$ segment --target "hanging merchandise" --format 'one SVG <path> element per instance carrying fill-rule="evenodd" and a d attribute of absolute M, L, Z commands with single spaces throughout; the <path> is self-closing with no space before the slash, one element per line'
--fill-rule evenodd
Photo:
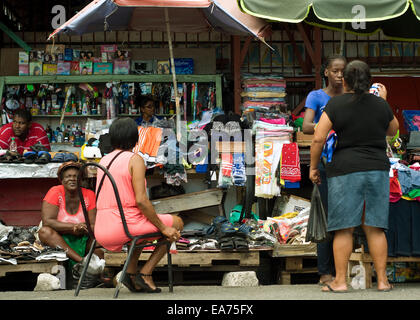
<path fill-rule="evenodd" d="M 260 121 L 254 121 L 253 130 L 256 134 L 255 141 L 255 155 L 256 159 L 255 164 L 255 196 L 269 199 L 280 195 L 280 188 L 277 180 L 276 173 L 278 167 L 280 163 L 280 158 L 282 151 L 283 144 L 291 142 L 292 138 L 293 128 L 287 125 L 279 125 L 267 123 Z"/>
<path fill-rule="evenodd" d="M 285 181 L 294 183 L 300 181 L 301 179 L 300 161 L 298 145 L 297 143 L 288 143 L 283 145 L 281 156 L 281 161 L 280 178 Z"/>
<path fill-rule="evenodd" d="M 233 155 L 230 153 L 222 153 L 221 156 L 220 170 L 219 172 L 218 187 L 221 188 L 227 188 L 233 185 L 232 173 L 233 163 Z"/>
<path fill-rule="evenodd" d="M 234 153 L 233 156 L 233 161 L 232 176 L 234 184 L 234 185 L 239 186 L 244 186 L 246 181 L 246 175 L 245 158 L 243 153 Z"/>
<path fill-rule="evenodd" d="M 112 83 L 107 83 L 106 86 L 104 93 L 104 97 L 106 100 L 106 111 L 107 119 L 111 119 L 115 118 L 115 114 L 114 91 L 115 85 L 114 87 Z"/>
<path fill-rule="evenodd" d="M 187 84 L 185 83 L 183 83 L 183 102 L 184 106 L 183 104 L 184 114 L 184 121 L 187 121 Z"/>

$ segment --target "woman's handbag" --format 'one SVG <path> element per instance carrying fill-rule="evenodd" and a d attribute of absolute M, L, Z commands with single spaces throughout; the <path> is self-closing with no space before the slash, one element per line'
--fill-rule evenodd
<path fill-rule="evenodd" d="M 330 240 L 331 236 L 327 230 L 327 215 L 325 211 L 322 203 L 318 185 L 314 183 L 311 199 L 311 204 L 307 229 L 305 240 L 307 242 L 311 241 L 312 242 L 318 243 Z"/>

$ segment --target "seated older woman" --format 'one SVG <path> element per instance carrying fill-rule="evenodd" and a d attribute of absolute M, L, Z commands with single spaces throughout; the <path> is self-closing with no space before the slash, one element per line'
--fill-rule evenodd
<path fill-rule="evenodd" d="M 83 212 L 80 202 L 77 189 L 77 176 L 82 165 L 77 162 L 70 161 L 62 164 L 57 171 L 58 178 L 61 184 L 51 188 L 43 199 L 41 218 L 41 227 L 38 232 L 39 238 L 42 243 L 53 248 L 60 247 L 66 251 L 67 255 L 71 260 L 69 265 L 71 269 L 77 263 L 82 262 L 87 246 L 91 240 L 88 235 L 88 231 Z M 82 187 L 82 192 L 88 213 L 91 226 L 93 230 L 96 214 L 96 201 L 94 191 Z M 101 258 L 103 258 L 103 252 L 99 248 L 94 252 Z"/>

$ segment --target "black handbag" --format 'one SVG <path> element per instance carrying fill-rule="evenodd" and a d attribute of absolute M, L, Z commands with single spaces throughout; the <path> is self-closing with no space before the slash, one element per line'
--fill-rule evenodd
<path fill-rule="evenodd" d="M 306 235 L 305 240 L 307 242 L 311 241 L 312 242 L 319 243 L 327 241 L 331 239 L 331 234 L 327 230 L 327 215 L 322 204 L 320 192 L 317 184 L 314 184 L 312 193 L 311 198 L 311 204 L 308 222 Z"/>

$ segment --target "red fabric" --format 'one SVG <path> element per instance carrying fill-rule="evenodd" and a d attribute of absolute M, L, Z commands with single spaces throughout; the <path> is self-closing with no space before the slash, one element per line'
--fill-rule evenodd
<path fill-rule="evenodd" d="M 229 153 L 222 153 L 221 157 L 222 161 L 221 163 L 222 175 L 226 177 L 231 177 L 232 175 L 233 159 L 233 155 Z"/>
<path fill-rule="evenodd" d="M 297 143 L 288 143 L 283 145 L 282 149 L 281 162 L 281 169 L 280 173 L 281 179 L 286 180 L 292 182 L 296 182 L 301 180 L 300 162 L 298 146 Z"/>
<path fill-rule="evenodd" d="M 50 151 L 50 146 L 48 138 L 45 130 L 40 124 L 32 122 L 32 123 L 29 129 L 28 135 L 24 141 L 20 140 L 20 138 L 16 137 L 13 131 L 12 127 L 13 123 L 12 122 L 2 126 L 0 129 L 0 147 L 3 149 L 8 149 L 12 137 L 14 137 L 17 145 L 18 151 L 21 155 L 26 150 L 30 150 L 30 147 L 34 145 L 39 142 L 44 146 Z"/>
<path fill-rule="evenodd" d="M 393 203 L 398 201 L 400 200 L 402 196 L 402 192 L 400 184 L 398 180 L 397 171 L 398 170 L 393 170 L 394 172 L 394 176 L 392 177 L 390 177 L 390 197 L 389 201 Z"/>
<path fill-rule="evenodd" d="M 80 223 L 85 222 L 83 210 L 80 202 L 78 210 L 75 214 L 69 214 L 66 209 L 65 190 L 63 185 L 59 185 L 51 188 L 45 196 L 43 200 L 49 203 L 58 207 L 59 211 L 57 216 L 57 220 L 61 222 L 72 223 Z M 88 189 L 82 188 L 82 192 L 87 211 L 95 209 L 96 205 L 96 201 L 94 192 Z"/>

